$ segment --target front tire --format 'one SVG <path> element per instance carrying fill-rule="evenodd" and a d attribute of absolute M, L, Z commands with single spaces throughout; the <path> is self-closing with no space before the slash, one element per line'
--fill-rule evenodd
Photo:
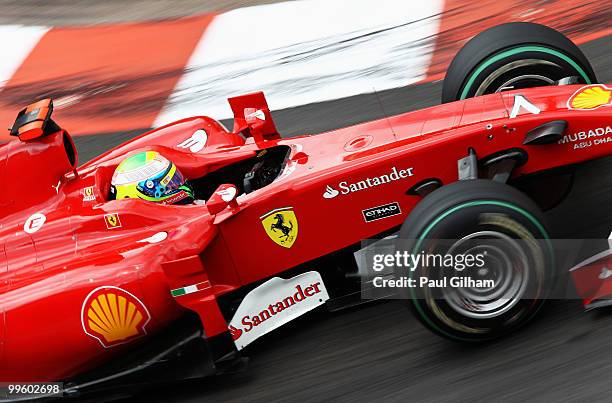
<path fill-rule="evenodd" d="M 422 276 L 439 280 L 445 278 L 470 275 L 472 279 L 491 279 L 495 285 L 484 287 L 465 286 L 423 287 L 408 287 L 411 308 L 423 325 L 441 336 L 458 341 L 480 341 L 493 339 L 507 334 L 528 322 L 540 308 L 552 283 L 553 251 L 542 213 L 533 201 L 515 189 L 503 184 L 484 180 L 469 180 L 456 182 L 441 188 L 427 196 L 410 214 L 400 230 L 399 250 L 415 255 L 423 254 L 427 256 L 468 254 L 485 256 L 486 264 L 479 269 L 463 272 L 433 269 L 420 264 L 414 271 L 408 271 L 408 277 L 413 278 L 418 282 Z"/>
<path fill-rule="evenodd" d="M 473 38 L 458 52 L 449 67 L 443 85 L 442 102 L 445 103 L 507 90 L 553 85 L 559 80 L 570 77 L 575 79 L 577 83 L 590 84 L 598 81 L 587 58 L 577 46 L 561 33 L 549 27 L 532 23 L 515 22 L 499 25 L 484 31 Z"/>

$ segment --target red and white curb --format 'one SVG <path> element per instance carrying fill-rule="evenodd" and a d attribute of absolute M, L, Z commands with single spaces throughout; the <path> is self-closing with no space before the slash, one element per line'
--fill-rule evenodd
<path fill-rule="evenodd" d="M 231 110 L 225 100 L 228 96 L 260 90 L 264 90 L 272 110 L 285 108 L 403 86 L 423 80 L 427 73 L 439 24 L 438 16 L 443 8 L 443 0 L 430 0 L 422 2 L 398 0 L 305 0 L 239 9 L 217 16 L 196 48 L 187 65 L 187 73 L 182 77 L 169 102 L 155 121 L 156 126 L 185 117 L 205 113 L 218 118 L 232 117 Z"/>
<path fill-rule="evenodd" d="M 612 33 L 606 16 L 611 9 L 607 2 L 577 2 L 573 0 L 554 0 L 537 4 L 523 0 L 500 2 L 496 0 L 430 0 L 421 2 L 400 0 L 299 0 L 238 9 L 217 15 L 201 15 L 174 20 L 80 27 L 0 26 L 3 59 L 0 65 L 0 122 L 10 126 L 17 111 L 33 100 L 45 97 L 55 98 L 57 120 L 73 134 L 96 134 L 154 127 L 182 117 L 205 114 L 219 119 L 231 117 L 227 97 L 263 89 L 273 110 L 379 91 L 442 78 L 451 57 L 467 39 L 490 26 L 509 21 L 536 21 L 558 28 L 580 43 Z M 0 133 L 0 141 L 8 139 L 7 133 Z"/>

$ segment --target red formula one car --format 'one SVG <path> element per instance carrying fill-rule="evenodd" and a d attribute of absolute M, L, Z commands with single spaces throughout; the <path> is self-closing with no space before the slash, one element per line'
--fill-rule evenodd
<path fill-rule="evenodd" d="M 486 234 L 481 241 L 504 239 L 517 250 L 505 254 L 520 253 L 527 265 L 501 260 L 479 274 L 495 280 L 495 286 L 429 294 L 425 289 L 414 291 L 409 304 L 428 328 L 453 339 L 481 340 L 501 335 L 526 322 L 540 306 L 553 263 L 546 243 L 529 241 L 550 238 L 541 211 L 561 201 L 570 185 L 566 174 L 573 165 L 612 154 L 612 86 L 598 84 L 589 62 L 575 45 L 553 29 L 534 24 L 516 23 L 495 27 L 475 37 L 460 51 L 450 67 L 444 83 L 442 105 L 320 134 L 283 139 L 277 132 L 262 92 L 229 99 L 235 118 L 232 132 L 210 117 L 193 117 L 153 130 L 79 167 L 72 138 L 51 119 L 52 102 L 42 100 L 21 111 L 10 133 L 19 138 L 0 147 L 2 190 L 0 194 L 0 381 L 66 381 L 70 391 L 101 387 L 117 381 L 126 385 L 139 379 L 168 381 L 235 369 L 243 363 L 242 349 L 269 332 L 322 305 L 335 309 L 355 304 L 362 288 L 356 256 L 363 240 L 380 239 L 398 232 L 402 238 L 418 241 L 413 249 L 426 250 L 428 239 L 461 239 Z M 156 151 L 172 161 L 188 179 L 199 202 L 188 205 L 167 205 L 136 199 L 113 200 L 109 188 L 114 170 L 124 158 L 140 151 Z"/>

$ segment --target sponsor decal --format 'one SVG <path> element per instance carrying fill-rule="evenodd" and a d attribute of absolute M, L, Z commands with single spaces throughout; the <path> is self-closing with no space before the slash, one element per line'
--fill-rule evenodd
<path fill-rule="evenodd" d="M 163 200 L 162 200 L 161 204 L 169 205 L 174 204 L 188 197 L 192 197 L 188 193 L 182 190 L 180 191 L 174 195 Z"/>
<path fill-rule="evenodd" d="M 36 213 L 29 217 L 26 221 L 23 228 L 26 233 L 32 234 L 40 230 L 46 221 L 46 216 L 40 213 Z"/>
<path fill-rule="evenodd" d="M 398 202 L 394 202 L 387 204 L 362 210 L 363 217 L 366 222 L 370 222 L 382 219 L 401 214 L 400 206 Z"/>
<path fill-rule="evenodd" d="M 235 341 L 239 339 L 243 333 L 244 332 L 240 329 L 235 328 L 235 327 L 230 325 L 228 328 L 232 337 L 233 340 Z"/>
<path fill-rule="evenodd" d="M 202 150 L 206 146 L 208 136 L 205 130 L 200 129 L 193 133 L 191 137 L 185 140 L 177 145 L 178 148 L 189 149 L 191 152 L 196 153 Z"/>
<path fill-rule="evenodd" d="M 375 187 L 414 176 L 414 167 L 398 170 L 398 168 L 394 166 L 389 173 L 374 177 L 369 177 L 353 183 L 346 181 L 339 182 L 336 187 L 328 186 L 327 185 L 323 194 L 323 198 L 328 199 L 332 199 L 340 195 L 345 195 Z"/>
<path fill-rule="evenodd" d="M 264 121 L 267 119 L 263 110 L 258 109 L 253 112 L 246 114 L 245 118 L 248 119 L 258 119 L 262 121 Z M 246 108 L 245 111 L 245 113 L 249 110 L 253 109 L 251 108 Z"/>
<path fill-rule="evenodd" d="M 52 185 L 52 187 L 56 190 L 56 194 L 59 194 L 59 188 L 61 185 L 61 181 L 60 179 L 56 185 Z"/>
<path fill-rule="evenodd" d="M 525 109 L 528 112 L 532 114 L 538 114 L 542 111 L 540 109 L 529 101 L 522 95 L 514 95 L 514 103 L 509 118 L 511 119 L 516 118 L 519 114 L 521 109 Z"/>
<path fill-rule="evenodd" d="M 582 131 L 571 134 L 564 135 L 562 139 L 558 141 L 558 144 L 571 144 L 574 150 L 588 148 L 588 147 L 612 143 L 612 126 L 606 126 Z"/>
<path fill-rule="evenodd" d="M 571 110 L 593 110 L 603 106 L 608 106 L 612 105 L 612 89 L 602 84 L 596 84 L 583 87 L 576 91 L 569 99 L 567 103 L 567 108 Z"/>
<path fill-rule="evenodd" d="M 118 213 L 113 213 L 109 214 L 105 214 L 104 217 L 107 229 L 110 229 L 121 228 L 122 226 Z"/>
<path fill-rule="evenodd" d="M 146 335 L 146 326 L 151 317 L 146 307 L 137 297 L 125 290 L 112 286 L 103 286 L 95 289 L 87 295 L 82 305 L 81 312 L 81 321 L 84 332 L 89 336 L 99 341 L 104 348 L 108 348 L 125 343 Z"/>
<path fill-rule="evenodd" d="M 603 267 L 600 274 L 599 274 L 598 278 L 604 280 L 610 277 L 612 277 L 612 270 L 608 269 L 607 267 Z"/>
<path fill-rule="evenodd" d="M 217 193 L 221 198 L 223 201 L 228 203 L 232 201 L 235 197 L 237 193 L 237 188 L 234 186 L 229 186 L 229 187 L 219 190 Z"/>
<path fill-rule="evenodd" d="M 171 290 L 171 295 L 176 298 L 185 295 L 191 294 L 211 287 L 210 281 L 205 281 L 199 283 L 179 288 Z"/>
<path fill-rule="evenodd" d="M 323 198 L 327 199 L 331 199 L 334 198 L 340 194 L 341 193 L 337 190 L 328 185 L 325 190 L 324 195 L 323 193 Z"/>
<path fill-rule="evenodd" d="M 263 226 L 266 233 L 272 241 L 285 248 L 291 248 L 297 239 L 298 233 L 298 221 L 292 207 L 286 207 L 273 210 L 260 217 Z"/>
<path fill-rule="evenodd" d="M 159 243 L 165 240 L 168 236 L 167 232 L 162 231 L 155 234 L 150 237 L 138 241 L 138 243 L 151 243 L 149 244 Z"/>
<path fill-rule="evenodd" d="M 82 190 L 83 202 L 88 202 L 95 201 L 94 186 L 90 186 L 83 189 Z"/>
<path fill-rule="evenodd" d="M 238 349 L 241 349 L 260 337 L 302 315 L 323 304 L 328 300 L 329 296 L 319 272 L 311 271 L 289 279 L 273 278 L 251 291 L 243 300 L 229 324 L 228 328 Z"/>

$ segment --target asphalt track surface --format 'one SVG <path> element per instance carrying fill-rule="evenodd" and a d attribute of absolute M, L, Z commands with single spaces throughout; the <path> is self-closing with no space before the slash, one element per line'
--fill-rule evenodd
<path fill-rule="evenodd" d="M 171 387 L 155 388 L 134 397 L 148 401 L 208 402 L 223 401 L 407 401 L 430 402 L 485 401 L 536 401 L 541 402 L 590 401 L 610 401 L 612 394 L 612 313 L 584 313 L 578 300 L 549 302 L 530 326 L 507 338 L 486 345 L 466 346 L 444 340 L 424 329 L 411 315 L 402 301 L 382 302 L 338 313 L 314 312 L 267 336 L 250 346 L 247 353 L 251 360 L 249 368 L 244 373 L 184 383 Z M 435 105 L 440 97 L 441 83 L 422 85 L 378 93 L 383 109 L 374 95 L 360 96 L 273 112 L 280 131 L 288 135 L 319 132 L 384 116 Z M 572 193 L 564 203 L 547 214 L 558 237 L 606 237 L 612 227 L 612 157 L 580 166 Z M 612 35 L 581 46 L 592 62 L 601 82 L 612 82 Z M 90 157 L 137 133 L 133 132 L 78 139 L 78 145 L 84 155 Z"/>

